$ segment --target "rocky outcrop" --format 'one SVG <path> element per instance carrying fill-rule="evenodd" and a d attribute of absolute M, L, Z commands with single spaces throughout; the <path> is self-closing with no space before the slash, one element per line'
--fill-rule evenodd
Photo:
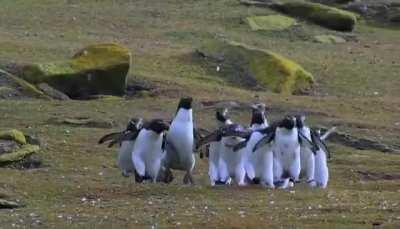
<path fill-rule="evenodd" d="M 45 83 L 73 98 L 84 98 L 88 96 L 97 94 L 116 95 L 124 95 L 126 87 L 126 79 L 131 63 L 131 52 L 126 48 L 116 44 L 100 44 L 90 46 L 85 48 L 80 51 L 69 60 L 47 63 L 30 64 L 23 67 L 21 77 L 27 81 L 33 84 Z"/>

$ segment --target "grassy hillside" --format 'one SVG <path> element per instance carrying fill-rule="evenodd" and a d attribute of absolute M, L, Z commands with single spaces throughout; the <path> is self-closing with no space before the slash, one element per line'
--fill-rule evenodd
<path fill-rule="evenodd" d="M 333 157 L 329 164 L 332 178 L 327 190 L 311 190 L 301 185 L 290 191 L 266 190 L 260 187 L 230 187 L 210 188 L 207 176 L 207 162 L 198 160 L 195 175 L 197 185 L 193 187 L 181 186 L 181 175 L 170 185 L 134 184 L 133 180 L 123 178 L 116 166 L 116 150 L 96 145 L 97 139 L 104 134 L 122 128 L 130 117 L 172 118 L 178 98 L 183 95 L 192 95 L 196 100 L 195 112 L 197 124 L 210 129 L 214 127 L 213 111 L 202 107 L 200 102 L 217 100 L 264 101 L 270 108 L 270 119 L 275 120 L 286 111 L 307 113 L 312 125 L 338 126 L 340 130 L 356 136 L 368 137 L 392 145 L 400 145 L 400 82 L 398 78 L 400 73 L 400 30 L 395 28 L 377 27 L 361 20 L 352 34 L 334 32 L 300 20 L 299 25 L 281 32 L 252 31 L 243 20 L 248 16 L 276 14 L 265 8 L 247 7 L 234 0 L 166 0 L 162 1 L 126 0 L 2 0 L 0 10 L 0 66 L 11 63 L 44 62 L 67 58 L 86 45 L 113 41 L 129 47 L 133 54 L 133 66 L 128 76 L 153 81 L 158 86 L 156 98 L 54 102 L 39 100 L 0 100 L 0 128 L 17 128 L 39 137 L 43 144 L 41 155 L 45 167 L 33 170 L 0 169 L 0 192 L 7 192 L 10 197 L 23 200 L 27 207 L 16 210 L 0 210 L 0 228 L 20 227 L 55 228 L 97 228 L 146 227 L 155 226 L 255 228 L 265 225 L 320 228 L 325 227 L 365 228 L 377 224 L 395 228 L 400 226 L 400 156 L 372 151 L 361 151 L 335 144 L 330 144 Z M 283 96 L 267 92 L 240 89 L 206 70 L 193 55 L 194 50 L 204 42 L 212 39 L 226 39 L 277 52 L 296 61 L 315 76 L 317 84 L 311 96 Z M 101 120 L 114 120 L 117 125 L 114 129 L 87 128 L 51 124 L 50 118 L 89 117 Z M 322 44 L 313 42 L 313 35 L 332 34 L 346 37 L 349 41 L 343 44 Z M 234 111 L 235 120 L 247 123 L 250 119 L 248 111 Z M 364 176 L 359 171 L 380 174 L 377 179 Z"/>

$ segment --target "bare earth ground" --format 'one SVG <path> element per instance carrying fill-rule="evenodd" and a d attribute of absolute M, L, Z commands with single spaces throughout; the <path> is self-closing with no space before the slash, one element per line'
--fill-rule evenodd
<path fill-rule="evenodd" d="M 262 227 L 355 228 L 370 228 L 375 224 L 390 228 L 400 228 L 400 155 L 370 151 L 361 151 L 335 144 L 329 144 L 334 158 L 329 162 L 331 179 L 327 190 L 311 190 L 301 185 L 292 190 L 266 190 L 260 187 L 225 187 L 211 188 L 208 183 L 206 161 L 198 160 L 195 176 L 197 183 L 194 187 L 181 186 L 181 172 L 172 184 L 134 184 L 132 179 L 123 178 L 117 168 L 115 150 L 96 145 L 97 139 L 105 133 L 122 128 L 129 117 L 172 118 L 178 98 L 183 95 L 191 95 L 196 99 L 195 113 L 198 126 L 213 128 L 213 111 L 202 108 L 199 102 L 228 99 L 242 101 L 255 101 L 255 95 L 270 106 L 271 120 L 277 119 L 285 110 L 304 112 L 310 115 L 309 120 L 312 125 L 338 125 L 340 130 L 359 136 L 368 137 L 392 145 L 399 145 L 400 123 L 400 29 L 375 27 L 362 20 L 353 33 L 358 40 L 336 45 L 325 45 L 312 42 L 312 35 L 334 33 L 302 21 L 298 28 L 283 32 L 252 32 L 241 20 L 248 15 L 261 15 L 274 13 L 266 9 L 244 7 L 232 0 L 211 1 L 205 0 L 126 1 L 110 0 L 93 1 L 55 0 L 2 0 L 0 10 L 0 63 L 53 61 L 71 56 L 77 50 L 89 44 L 114 41 L 125 45 L 133 51 L 133 66 L 129 77 L 138 77 L 155 82 L 158 87 L 158 96 L 149 98 L 59 102 L 36 100 L 0 101 L 0 128 L 17 128 L 39 137 L 43 143 L 41 155 L 45 167 L 31 170 L 0 169 L 0 190 L 25 203 L 27 207 L 15 210 L 0 210 L 0 228 L 24 227 L 49 228 L 78 228 L 169 227 L 258 228 Z M 226 38 L 278 52 L 297 61 L 314 74 L 318 84 L 312 96 L 281 96 L 276 94 L 238 89 L 211 75 L 190 60 L 191 54 L 205 39 Z M 119 125 L 112 129 L 88 128 L 53 124 L 47 121 L 55 118 L 90 117 L 101 120 L 114 120 Z M 234 119 L 247 123 L 250 117 L 247 111 L 234 111 Z"/>

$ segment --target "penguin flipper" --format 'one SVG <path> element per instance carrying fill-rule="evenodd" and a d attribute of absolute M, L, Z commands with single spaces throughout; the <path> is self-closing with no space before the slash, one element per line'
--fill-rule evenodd
<path fill-rule="evenodd" d="M 312 130 L 311 131 L 311 138 L 313 142 L 318 148 L 318 150 L 320 149 L 326 153 L 327 154 L 327 158 L 330 159 L 331 157 L 330 151 L 329 150 L 325 142 L 321 138 L 316 131 Z"/>
<path fill-rule="evenodd" d="M 320 138 L 322 141 L 325 141 L 332 133 L 336 131 L 337 127 L 336 128 L 335 126 L 331 128 L 323 134 Z"/>
<path fill-rule="evenodd" d="M 315 156 L 316 153 L 319 149 L 318 145 L 313 141 L 312 137 L 311 136 L 311 141 L 299 131 L 298 134 L 298 141 L 301 146 L 308 148 L 312 151 Z"/>
<path fill-rule="evenodd" d="M 261 139 L 256 143 L 252 150 L 253 152 L 257 151 L 257 150 L 265 145 L 270 143 L 274 140 L 275 136 L 275 131 L 272 131 L 268 133 Z"/>
<path fill-rule="evenodd" d="M 117 139 L 121 136 L 122 133 L 120 132 L 115 132 L 113 133 L 112 133 L 105 135 L 99 139 L 98 144 L 103 144 L 105 142 Z"/>
<path fill-rule="evenodd" d="M 199 148 L 204 145 L 210 144 L 211 142 L 215 142 L 220 140 L 222 136 L 221 131 L 219 130 L 217 130 L 215 131 L 201 139 L 197 144 L 196 147 Z"/>
<path fill-rule="evenodd" d="M 236 152 L 246 147 L 247 145 L 248 140 L 243 140 L 245 141 L 242 141 L 239 143 L 233 146 L 232 149 L 235 153 Z"/>
<path fill-rule="evenodd" d="M 202 128 L 193 128 L 193 133 L 195 145 L 194 143 L 194 151 L 197 151 L 199 145 L 199 144 L 204 137 L 205 136 L 210 134 L 210 131 L 207 130 Z"/>

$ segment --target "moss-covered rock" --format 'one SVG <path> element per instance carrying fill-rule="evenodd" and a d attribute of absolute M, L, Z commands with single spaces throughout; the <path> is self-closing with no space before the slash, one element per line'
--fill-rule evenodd
<path fill-rule="evenodd" d="M 25 97 L 31 97 L 38 98 L 51 99 L 48 97 L 42 92 L 35 87 L 35 86 L 20 78 L 15 76 L 8 72 L 0 69 L 0 97 L 2 98 Z"/>
<path fill-rule="evenodd" d="M 294 25 L 295 25 L 296 21 L 296 20 L 290 17 L 285 16 L 281 15 L 269 15 L 267 16 L 254 16 L 248 17 L 247 16 L 246 21 L 251 28 L 251 29 L 255 31 L 262 30 L 284 30 L 289 28 Z"/>
<path fill-rule="evenodd" d="M 6 164 L 20 161 L 27 157 L 28 156 L 34 153 L 37 153 L 40 149 L 40 147 L 36 145 L 24 144 L 26 145 L 22 145 L 21 148 L 9 153 L 7 153 L 0 155 L 0 164 Z"/>
<path fill-rule="evenodd" d="M 25 66 L 22 70 L 22 77 L 26 80 L 34 84 L 42 83 L 46 83 L 58 90 L 66 94 L 72 98 L 83 98 L 90 95 L 97 94 L 123 95 L 126 87 L 126 77 L 130 67 L 131 61 L 131 52 L 126 48 L 116 44 L 100 44 L 90 46 L 80 51 L 69 60 L 49 63 L 35 64 Z"/>
<path fill-rule="evenodd" d="M 338 36 L 332 35 L 318 35 L 313 37 L 316 42 L 329 44 L 344 43 L 347 41 L 343 38 Z"/>
<path fill-rule="evenodd" d="M 313 3 L 302 1 L 295 0 L 282 3 L 273 4 L 272 7 L 278 10 L 283 13 L 293 16 L 302 18 L 308 20 L 324 27 L 336 30 L 343 31 L 352 31 L 357 21 L 357 17 L 354 13 L 329 6 L 316 3 Z"/>
<path fill-rule="evenodd" d="M 0 139 L 14 141 L 18 143 L 19 144 L 24 144 L 28 143 L 26 141 L 25 135 L 20 131 L 15 129 L 10 129 L 12 130 L 8 130 L 0 131 Z"/>
<path fill-rule="evenodd" d="M 216 73 L 224 77 L 235 77 L 234 81 L 240 86 L 249 86 L 253 88 L 267 88 L 276 93 L 289 94 L 295 94 L 302 93 L 308 90 L 312 87 L 314 80 L 312 74 L 308 72 L 295 62 L 273 52 L 246 46 L 246 45 L 234 42 L 211 41 L 204 44 L 205 45 L 197 50 L 201 57 L 205 57 L 210 69 L 215 69 L 215 65 L 218 67 Z"/>

